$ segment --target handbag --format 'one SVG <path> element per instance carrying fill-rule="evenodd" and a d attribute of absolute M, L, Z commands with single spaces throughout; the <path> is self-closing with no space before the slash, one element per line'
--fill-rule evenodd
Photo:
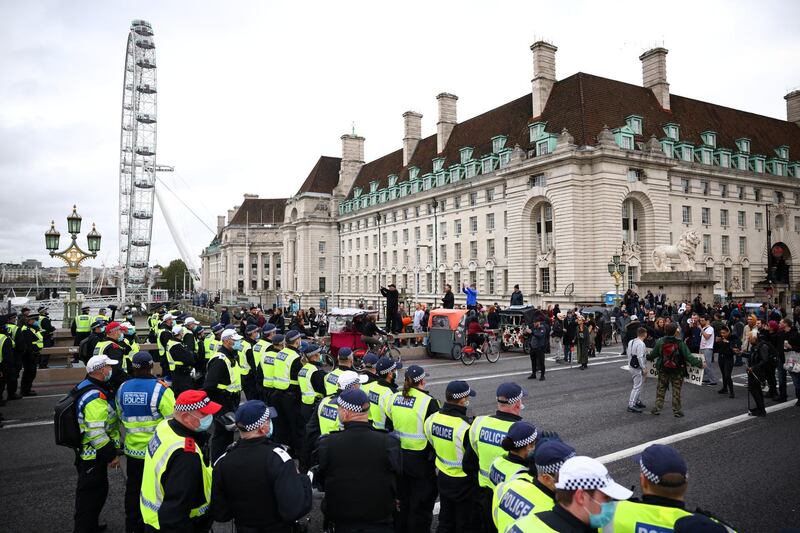
<path fill-rule="evenodd" d="M 800 358 L 797 352 L 792 351 L 790 352 L 786 352 L 786 361 L 783 367 L 786 371 L 793 373 L 800 373 Z"/>

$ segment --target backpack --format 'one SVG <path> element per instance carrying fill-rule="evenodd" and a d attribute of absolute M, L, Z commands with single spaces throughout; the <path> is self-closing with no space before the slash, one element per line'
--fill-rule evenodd
<path fill-rule="evenodd" d="M 669 370 L 673 370 L 681 368 L 682 365 L 680 348 L 677 340 L 666 340 L 661 347 L 661 352 L 663 368 Z"/>
<path fill-rule="evenodd" d="M 91 336 L 85 338 L 80 342 L 78 352 L 78 356 L 79 360 L 85 364 L 87 363 L 89 358 L 93 355 L 89 353 L 89 343 Z"/>
<path fill-rule="evenodd" d="M 563 322 L 560 320 L 556 319 L 553 325 L 552 331 L 552 335 L 556 337 L 559 337 L 563 335 Z"/>
<path fill-rule="evenodd" d="M 77 384 L 72 390 L 57 402 L 54 408 L 54 433 L 56 445 L 63 446 L 74 449 L 79 449 L 82 444 L 82 433 L 79 426 L 76 405 L 79 398 L 86 392 L 93 389 L 99 389 L 94 385 L 90 385 L 79 389 Z"/>

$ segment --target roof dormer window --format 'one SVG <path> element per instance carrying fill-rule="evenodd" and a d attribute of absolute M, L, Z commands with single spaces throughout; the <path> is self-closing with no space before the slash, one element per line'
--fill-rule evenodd
<path fill-rule="evenodd" d="M 388 185 L 389 187 L 393 187 L 397 184 L 398 178 L 399 177 L 395 174 L 390 174 L 388 177 Z"/>
<path fill-rule="evenodd" d="M 433 172 L 440 172 L 443 168 L 445 160 L 445 159 L 440 157 L 438 158 L 433 159 Z"/>
<path fill-rule="evenodd" d="M 778 147 L 775 151 L 779 158 L 784 159 L 788 159 L 789 157 L 789 147 L 785 145 L 783 145 Z"/>
<path fill-rule="evenodd" d="M 492 152 L 496 154 L 500 152 L 505 146 L 508 138 L 504 135 L 499 135 L 492 138 Z"/>
<path fill-rule="evenodd" d="M 415 166 L 411 166 L 413 167 L 409 167 L 409 180 L 416 180 L 419 174 L 419 168 Z"/>
<path fill-rule="evenodd" d="M 465 147 L 460 149 L 460 161 L 462 164 L 466 163 L 472 159 L 473 149 L 472 147 Z"/>
<path fill-rule="evenodd" d="M 743 153 L 750 153 L 750 140 L 747 138 L 740 138 L 735 141 L 735 142 L 739 151 Z"/>
<path fill-rule="evenodd" d="M 678 141 L 680 138 L 680 125 L 673 123 L 667 123 L 663 129 L 668 138 L 672 139 L 674 141 Z"/>
<path fill-rule="evenodd" d="M 374 193 L 378 190 L 378 186 L 379 184 L 378 180 L 374 180 L 370 182 L 370 193 Z"/>
<path fill-rule="evenodd" d="M 627 126 L 631 129 L 634 134 L 638 135 L 642 135 L 642 127 L 643 121 L 642 117 L 635 115 L 631 115 L 626 118 L 626 122 Z"/>
<path fill-rule="evenodd" d="M 714 148 L 716 147 L 716 133 L 712 131 L 708 131 L 701 133 L 701 138 L 704 145 Z"/>
<path fill-rule="evenodd" d="M 354 198 L 358 198 L 361 196 L 362 192 L 362 188 L 360 187 L 355 187 L 354 190 L 354 195 L 353 193 Z"/>
<path fill-rule="evenodd" d="M 530 141 L 534 142 L 545 136 L 545 132 L 546 122 L 537 122 L 529 125 L 529 129 Z"/>

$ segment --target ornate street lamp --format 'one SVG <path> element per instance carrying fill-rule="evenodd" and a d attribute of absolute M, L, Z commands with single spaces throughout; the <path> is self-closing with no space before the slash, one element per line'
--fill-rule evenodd
<path fill-rule="evenodd" d="M 82 250 L 77 243 L 77 239 L 81 226 L 82 218 L 77 212 L 77 208 L 73 205 L 73 211 L 67 218 L 67 225 L 71 238 L 71 243 L 66 249 L 56 252 L 59 246 L 60 233 L 55 227 L 54 221 L 51 221 L 51 227 L 45 234 L 45 243 L 51 257 L 57 257 L 63 260 L 67 265 L 67 273 L 70 283 L 70 295 L 68 300 L 65 304 L 64 324 L 69 324 L 78 315 L 78 302 L 76 289 L 77 279 L 80 273 L 80 265 L 85 259 L 95 258 L 100 248 L 101 236 L 92 224 L 92 231 L 87 234 L 87 240 L 89 253 Z"/>
<path fill-rule="evenodd" d="M 615 306 L 618 306 L 620 300 L 619 289 L 622 280 L 626 271 L 626 266 L 623 262 L 622 264 L 620 255 L 612 255 L 612 261 L 608 265 L 609 274 L 614 278 L 615 284 Z"/>

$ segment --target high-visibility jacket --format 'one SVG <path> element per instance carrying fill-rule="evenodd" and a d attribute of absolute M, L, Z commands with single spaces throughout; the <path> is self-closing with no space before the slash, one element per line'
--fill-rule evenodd
<path fill-rule="evenodd" d="M 511 524 L 512 525 L 505 530 L 506 533 L 531 533 L 529 532 L 543 533 L 556 532 L 556 531 L 540 520 L 536 515 L 537 514 L 532 512 L 522 516 Z"/>
<path fill-rule="evenodd" d="M 7 334 L 11 342 L 13 348 L 15 345 L 15 340 L 16 334 L 18 330 L 18 326 L 14 324 L 6 324 L 6 328 Z"/>
<path fill-rule="evenodd" d="M 171 354 L 171 350 L 176 346 L 183 346 L 182 342 L 174 339 L 170 339 L 167 343 L 165 352 L 169 368 L 171 372 L 175 371 L 176 367 L 180 366 L 184 366 L 185 362 L 175 360 Z"/>
<path fill-rule="evenodd" d="M 105 321 L 107 322 L 108 321 L 108 317 L 105 315 L 100 315 L 100 314 L 93 317 L 92 322 L 95 322 L 99 320 Z"/>
<path fill-rule="evenodd" d="M 301 400 L 304 405 L 312 405 L 319 399 L 324 396 L 315 390 L 311 382 L 311 378 L 314 372 L 318 370 L 317 366 L 309 362 L 304 365 L 299 372 L 298 377 L 299 385 L 301 393 Z"/>
<path fill-rule="evenodd" d="M 158 329 L 156 332 L 156 342 L 158 349 L 159 355 L 163 358 L 166 356 L 165 351 L 165 346 L 162 342 L 162 334 L 166 331 L 169 333 L 168 338 L 171 339 L 173 338 L 172 334 L 168 331 L 164 329 Z"/>
<path fill-rule="evenodd" d="M 75 317 L 75 329 L 76 333 L 89 333 L 91 330 L 92 317 L 87 314 L 81 314 Z"/>
<path fill-rule="evenodd" d="M 493 494 L 492 507 L 492 518 L 498 531 L 506 531 L 514 521 L 528 514 L 551 510 L 554 506 L 555 502 L 552 496 L 544 492 L 534 484 L 533 478 L 529 473 L 525 472 L 517 475 L 498 485 Z"/>
<path fill-rule="evenodd" d="M 200 456 L 205 500 L 201 505 L 191 510 L 189 516 L 196 517 L 204 515 L 209 510 L 212 473 L 211 466 L 205 466 L 202 450 L 194 439 L 182 437 L 176 434 L 169 424 L 169 420 L 163 420 L 158 425 L 152 438 L 148 444 L 145 456 L 144 471 L 140 494 L 140 508 L 144 523 L 149 525 L 156 529 L 160 529 L 158 513 L 164 498 L 162 477 L 167 468 L 170 459 L 174 453 L 195 453 Z"/>
<path fill-rule="evenodd" d="M 23 331 L 27 330 L 31 331 L 35 338 L 32 344 L 36 349 L 37 347 L 40 351 L 43 347 L 43 336 L 40 329 L 36 328 L 25 325 L 19 328 L 19 331 Z"/>
<path fill-rule="evenodd" d="M 116 344 L 116 342 L 111 340 L 104 340 L 99 342 L 95 345 L 92 356 L 105 354 L 105 349 L 113 344 Z"/>
<path fill-rule="evenodd" d="M 123 353 L 123 369 L 127 371 L 130 367 L 134 355 L 140 351 L 140 347 L 138 343 L 133 336 L 126 336 L 120 339 L 120 341 L 125 343 L 128 347 L 127 353 Z"/>
<path fill-rule="evenodd" d="M 238 357 L 241 376 L 242 375 L 244 376 L 249 374 L 251 369 L 246 355 L 248 350 L 252 349 L 252 344 L 247 340 L 242 340 L 242 348 L 238 352 Z"/>
<path fill-rule="evenodd" d="M 432 415 L 426 420 L 424 428 L 426 437 L 433 447 L 436 454 L 435 465 L 442 474 L 452 477 L 467 477 L 463 469 L 464 449 L 464 438 L 470 428 L 470 424 L 462 419 L 451 415 L 445 414 L 440 411 Z"/>
<path fill-rule="evenodd" d="M 319 404 L 317 410 L 317 414 L 319 422 L 320 432 L 320 436 L 329 434 L 335 431 L 341 430 L 342 426 L 340 423 L 338 416 L 338 403 L 337 405 L 338 393 L 324 398 Z"/>
<path fill-rule="evenodd" d="M 345 371 L 341 367 L 337 367 L 327 374 L 324 382 L 325 384 L 326 395 L 330 395 L 334 394 L 338 392 L 338 377 Z"/>
<path fill-rule="evenodd" d="M 364 385 L 361 387 L 367 395 L 370 402 L 369 413 L 369 417 L 373 425 L 377 429 L 385 429 L 386 423 L 386 415 L 387 405 L 394 393 L 392 389 L 382 384 L 378 381 L 374 381 Z"/>
<path fill-rule="evenodd" d="M 678 507 L 660 506 L 641 502 L 621 501 L 616 503 L 613 521 L 604 528 L 604 532 L 615 532 L 620 533 L 646 531 L 672 531 L 677 520 L 692 513 Z"/>
<path fill-rule="evenodd" d="M 107 397 L 106 393 L 95 388 L 91 388 L 79 396 L 75 406 L 80 430 L 82 434 L 82 443 L 79 455 L 82 460 L 92 460 L 96 458 L 97 450 L 111 442 L 117 449 L 120 445 L 120 436 L 117 417 L 113 398 Z M 78 389 L 90 387 L 94 384 L 90 380 L 86 379 L 78 385 Z"/>
<path fill-rule="evenodd" d="M 117 391 L 116 400 L 117 415 L 125 430 L 123 451 L 127 456 L 140 459 L 144 459 L 147 446 L 157 426 L 163 419 L 172 417 L 174 411 L 175 397 L 173 391 L 163 382 L 154 378 L 135 378 L 124 382 Z"/>
<path fill-rule="evenodd" d="M 291 379 L 291 367 L 294 361 L 299 359 L 299 355 L 295 350 L 290 347 L 285 347 L 275 355 L 274 366 L 274 388 L 278 390 L 287 390 L 290 385 L 299 386 L 299 382 L 295 379 Z"/>
<path fill-rule="evenodd" d="M 214 335 L 208 335 L 203 339 L 204 351 L 204 356 L 206 360 L 209 360 L 215 356 L 219 348 L 222 344 L 220 340 L 216 339 Z"/>
<path fill-rule="evenodd" d="M 400 392 L 392 394 L 387 404 L 386 416 L 392 421 L 394 431 L 400 439 L 402 449 L 418 451 L 424 450 L 428 443 L 424 429 L 425 419 L 432 397 L 418 389 L 410 388 L 407 397 Z"/>
<path fill-rule="evenodd" d="M 472 447 L 478 456 L 479 462 L 479 470 L 478 479 L 480 487 L 494 488 L 489 479 L 489 469 L 492 463 L 496 458 L 504 453 L 501 444 L 513 422 L 499 419 L 494 416 L 484 415 L 475 418 L 471 427 L 469 436 Z"/>
<path fill-rule="evenodd" d="M 158 313 L 152 313 L 148 318 L 148 323 L 150 331 L 156 334 L 158 333 L 158 329 L 159 317 Z"/>
<path fill-rule="evenodd" d="M 488 477 L 491 485 L 491 489 L 493 490 L 500 484 L 528 470 L 527 466 L 520 464 L 509 459 L 508 455 L 500 455 L 490 465 Z"/>
<path fill-rule="evenodd" d="M 226 385 L 221 383 L 217 383 L 217 388 L 230 393 L 238 393 L 242 391 L 241 380 L 241 376 L 239 370 L 238 364 L 232 362 L 222 353 L 218 352 L 215 356 L 215 358 L 222 359 L 224 362 L 228 371 L 230 384 Z"/>
<path fill-rule="evenodd" d="M 271 350 L 265 351 L 260 361 L 262 376 L 262 386 L 267 389 L 271 389 L 274 388 L 274 375 L 275 367 L 274 365 L 276 352 Z"/>
<path fill-rule="evenodd" d="M 1 333 L 0 334 L 0 363 L 4 362 L 3 361 L 3 352 L 4 346 L 7 341 L 11 342 L 5 334 Z"/>

